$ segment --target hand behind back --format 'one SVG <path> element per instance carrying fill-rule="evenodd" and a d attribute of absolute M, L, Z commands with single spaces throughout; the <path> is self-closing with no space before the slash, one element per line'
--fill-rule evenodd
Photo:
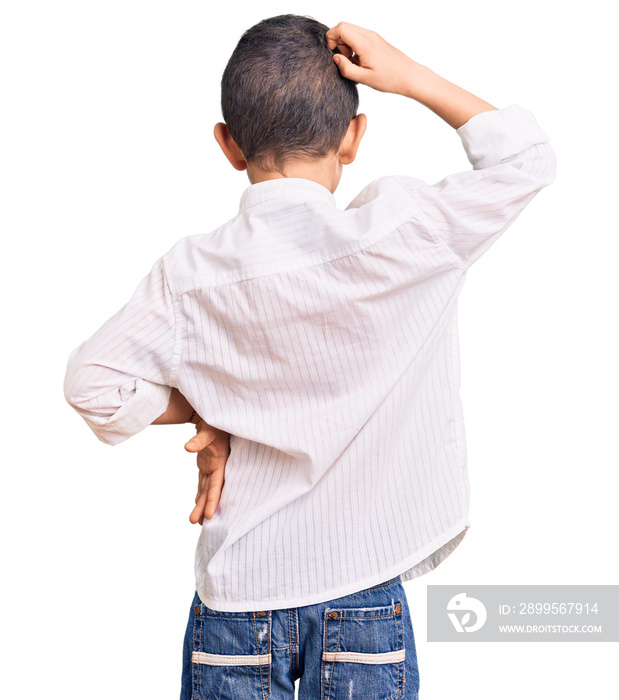
<path fill-rule="evenodd" d="M 212 519 L 217 508 L 225 481 L 225 467 L 230 451 L 229 434 L 209 425 L 204 420 L 199 419 L 196 424 L 197 434 L 185 444 L 185 449 L 189 452 L 197 453 L 197 464 L 199 471 L 199 478 L 197 495 L 195 500 L 196 504 L 190 516 L 190 522 L 194 524 L 198 523 L 202 526 L 204 518 Z"/>

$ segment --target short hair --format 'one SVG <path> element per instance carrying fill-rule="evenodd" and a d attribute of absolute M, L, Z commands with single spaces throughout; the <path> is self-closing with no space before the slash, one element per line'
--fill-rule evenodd
<path fill-rule="evenodd" d="M 287 14 L 263 20 L 246 31 L 239 41 L 224 71 L 221 83 L 221 104 L 224 121 L 247 161 L 267 170 L 280 170 L 287 161 L 294 158 L 323 157 L 337 150 L 358 107 L 359 101 L 356 84 L 342 76 L 332 57 L 335 52 L 328 47 L 325 35 L 329 28 L 310 17 Z"/>

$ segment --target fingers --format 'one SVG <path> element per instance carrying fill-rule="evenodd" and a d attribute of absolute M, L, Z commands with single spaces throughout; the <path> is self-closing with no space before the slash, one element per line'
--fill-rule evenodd
<path fill-rule="evenodd" d="M 207 439 L 202 436 L 197 435 L 190 439 L 184 446 L 185 450 L 189 452 L 199 452 L 207 447 L 209 443 Z"/>
<path fill-rule="evenodd" d="M 351 55 L 351 50 L 358 54 L 362 53 L 364 46 L 365 39 L 369 32 L 355 25 L 343 22 L 340 23 L 328 31 L 325 36 L 329 47 L 332 50 L 345 48 L 347 50 L 341 52 L 347 56 Z"/>
<path fill-rule="evenodd" d="M 204 512 L 204 502 L 199 502 L 201 503 L 197 503 L 190 515 L 189 519 L 192 524 L 203 524 Z"/>
<path fill-rule="evenodd" d="M 204 508 L 206 503 L 207 491 L 205 487 L 206 485 L 206 475 L 200 472 L 199 476 L 198 489 L 195 501 L 195 506 L 190 515 L 189 519 L 192 524 L 201 523 L 203 522 Z"/>
<path fill-rule="evenodd" d="M 332 50 L 339 49 L 340 53 L 334 54 L 333 59 L 336 63 L 342 76 L 354 82 L 370 85 L 372 81 L 377 41 L 381 39 L 376 33 L 354 25 L 341 22 L 326 33 L 326 39 L 329 46 Z"/>
<path fill-rule="evenodd" d="M 361 82 L 365 72 L 364 69 L 354 64 L 350 59 L 343 55 L 335 54 L 333 58 L 337 65 L 340 72 L 343 77 L 355 82 Z"/>
<path fill-rule="evenodd" d="M 224 470 L 218 470 L 212 474 L 209 482 L 208 491 L 205 508 L 205 517 L 208 519 L 212 519 L 215 513 L 222 493 L 224 482 Z"/>
<path fill-rule="evenodd" d="M 224 483 L 225 468 L 230 449 L 230 434 L 208 425 L 205 421 L 201 420 L 196 424 L 197 434 L 185 444 L 185 449 L 189 452 L 197 453 L 197 463 L 199 470 L 198 490 L 194 506 L 189 519 L 192 524 L 198 523 L 203 524 L 204 517 L 210 519 L 214 517 L 221 495 Z"/>
<path fill-rule="evenodd" d="M 227 455 L 229 451 L 229 434 L 223 431 L 208 425 L 204 421 L 200 421 L 197 425 L 197 434 L 184 445 L 187 452 L 199 452 L 211 446 L 211 451 L 213 455 L 218 454 Z"/>
<path fill-rule="evenodd" d="M 196 504 L 190 515 L 189 519 L 192 524 L 198 523 L 202 524 L 205 516 L 209 520 L 213 518 L 220 500 L 225 481 L 224 474 L 224 470 L 218 470 L 211 474 L 208 480 L 208 487 L 204 487 L 200 486 L 195 502 Z"/>
<path fill-rule="evenodd" d="M 225 460 L 219 460 L 215 458 L 199 460 L 199 472 L 198 489 L 194 507 L 189 518 L 192 524 L 200 523 L 202 526 L 204 517 L 210 520 L 214 517 L 216 511 L 220 500 L 225 480 Z"/>
<path fill-rule="evenodd" d="M 189 452 L 199 452 L 204 449 L 215 440 L 215 434 L 212 429 L 206 428 L 206 429 L 198 431 L 196 435 L 185 444 L 185 449 Z"/>
<path fill-rule="evenodd" d="M 199 486 L 195 502 L 195 506 L 192 511 L 189 518 L 192 524 L 203 523 L 204 515 L 207 499 L 208 492 L 207 485 L 208 477 L 201 473 L 199 480 Z"/>

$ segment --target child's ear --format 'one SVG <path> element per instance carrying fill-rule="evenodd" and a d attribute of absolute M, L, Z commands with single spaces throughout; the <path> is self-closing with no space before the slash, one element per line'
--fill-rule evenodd
<path fill-rule="evenodd" d="M 242 171 L 247 169 L 247 163 L 241 150 L 232 137 L 226 124 L 224 123 L 217 123 L 214 128 L 214 134 L 215 138 L 228 160 L 235 169 Z"/>
<path fill-rule="evenodd" d="M 361 113 L 352 119 L 345 135 L 338 150 L 340 162 L 344 165 L 352 163 L 355 160 L 358 148 L 365 132 L 367 125 L 367 119 L 366 115 Z"/>

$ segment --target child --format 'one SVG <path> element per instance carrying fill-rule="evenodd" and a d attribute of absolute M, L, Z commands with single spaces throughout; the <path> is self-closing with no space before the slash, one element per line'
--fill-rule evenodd
<path fill-rule="evenodd" d="M 185 640 L 182 698 L 294 698 L 294 680 L 299 679 L 299 698 L 417 698 L 419 681 L 412 624 L 402 582 L 432 570 L 460 543 L 469 525 L 465 443 L 460 400 L 456 305 L 469 266 L 490 246 L 541 188 L 553 181 L 555 162 L 548 140 L 530 113 L 515 104 L 501 110 L 448 82 L 391 46 L 375 33 L 346 23 L 328 28 L 308 18 L 287 15 L 263 21 L 245 33 L 231 57 L 221 82 L 224 122 L 215 126 L 215 137 L 233 167 L 247 172 L 251 184 L 242 195 L 239 214 L 211 233 L 182 239 L 156 263 L 126 306 L 70 356 L 65 394 L 102 441 L 115 445 L 153 423 L 196 422 L 199 432 L 187 448 L 199 452 L 200 482 L 192 522 L 203 523 L 196 556 L 196 589 Z M 457 130 L 473 169 L 447 178 L 432 187 L 413 177 L 384 177 L 368 185 L 344 212 L 335 207 L 333 196 L 344 166 L 353 162 L 366 127 L 354 83 L 409 97 L 425 105 Z M 392 147 L 400 148 L 408 134 L 395 134 Z"/>

